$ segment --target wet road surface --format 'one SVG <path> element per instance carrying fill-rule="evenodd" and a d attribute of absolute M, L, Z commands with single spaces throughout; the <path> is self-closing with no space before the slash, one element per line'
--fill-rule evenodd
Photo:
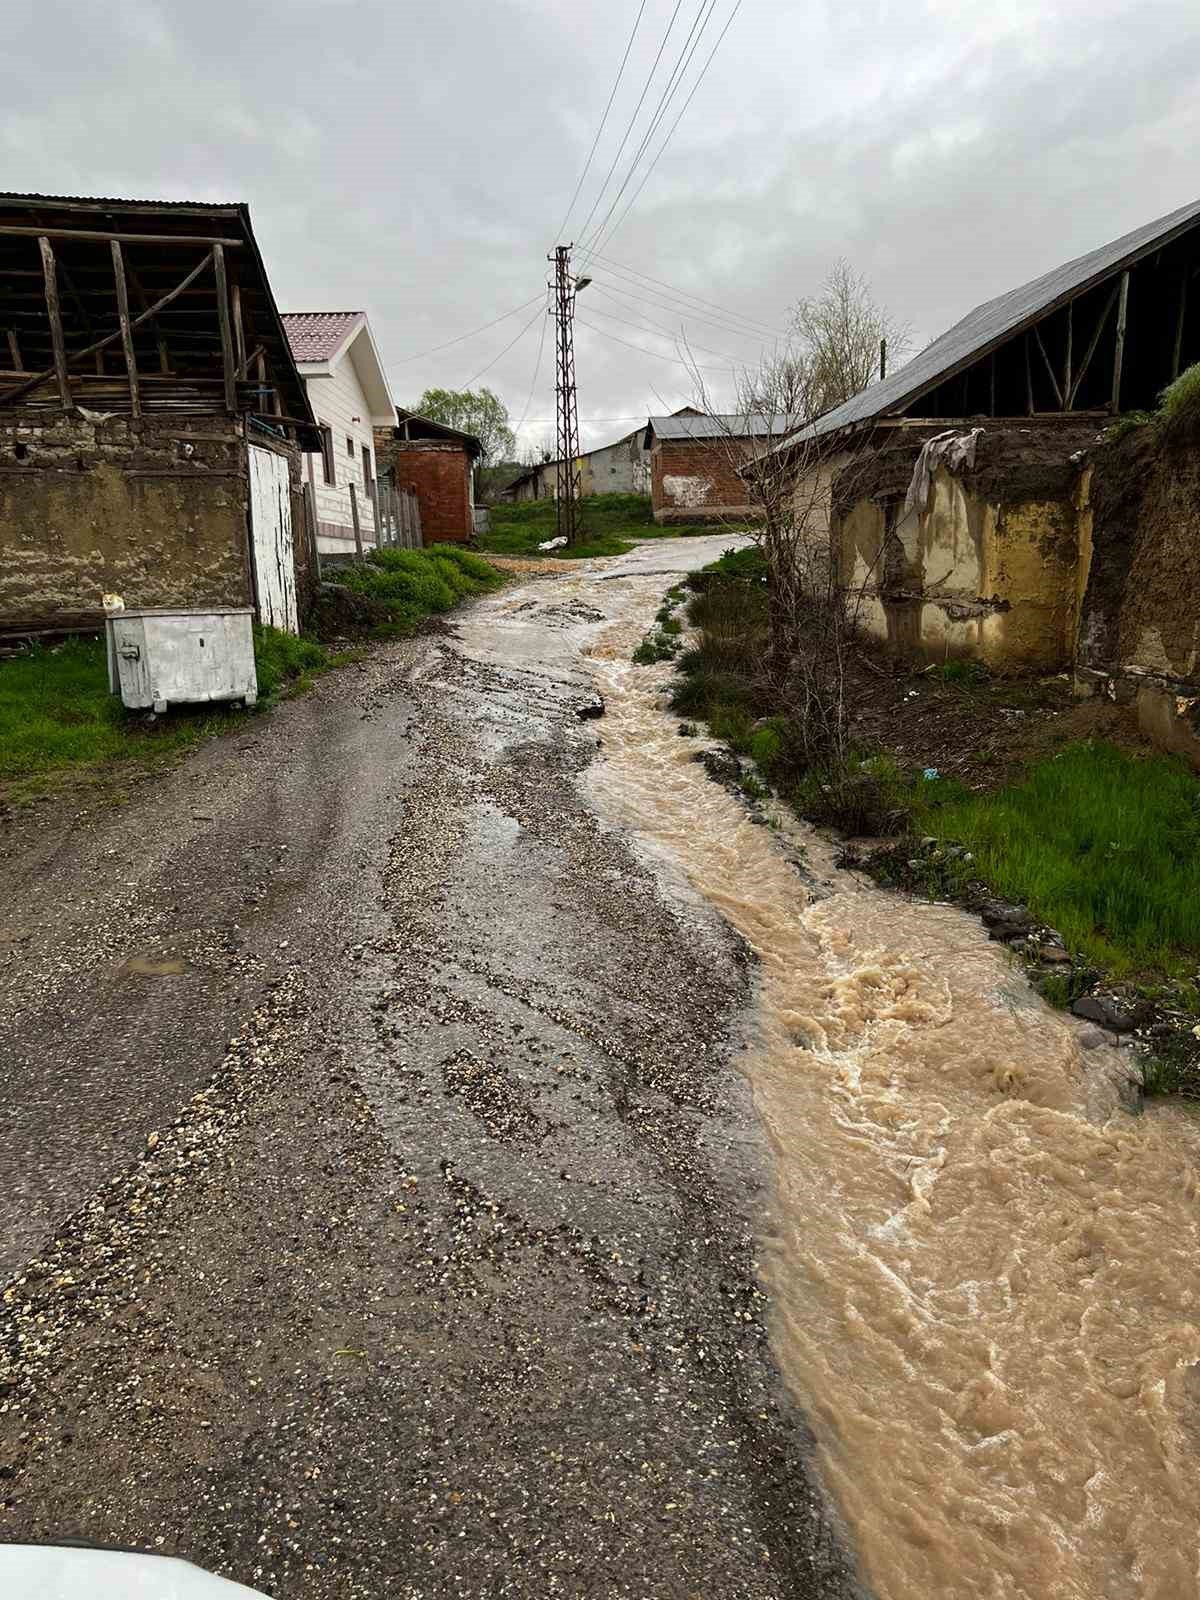
<path fill-rule="evenodd" d="M 836 1596 L 858 1594 L 841 1541 L 813 1483 L 808 1434 L 771 1364 L 755 1250 L 768 1204 L 769 1154 L 735 1057 L 746 1037 L 753 972 L 747 946 L 672 868 L 597 814 L 583 781 L 606 731 L 574 710 L 595 684 L 587 649 L 615 622 L 649 621 L 679 569 L 711 560 L 730 540 L 657 543 L 563 579 L 532 578 L 455 617 L 447 633 L 392 646 L 199 756 L 123 808 L 63 835 L 18 839 L 1 909 L 0 1231 L 6 1266 L 0 1399 L 0 1534 L 12 1538 L 76 1537 L 170 1551 L 279 1596 Z"/>

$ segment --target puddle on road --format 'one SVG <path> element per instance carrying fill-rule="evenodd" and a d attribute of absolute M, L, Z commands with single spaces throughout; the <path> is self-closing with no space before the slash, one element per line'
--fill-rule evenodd
<path fill-rule="evenodd" d="M 634 667 L 628 658 L 660 600 L 661 584 L 642 584 L 634 607 L 589 650 L 607 706 L 602 755 L 584 779 L 600 811 L 667 855 L 758 952 L 761 1028 L 743 1064 L 778 1155 L 776 1230 L 763 1258 L 776 1309 L 772 1334 L 780 1364 L 816 1428 L 827 1480 L 853 1530 L 868 1581 L 881 1600 L 941 1596 L 1183 1600 L 1199 1593 L 1196 1498 L 1200 1457 L 1200 1126 L 1185 1109 L 1156 1105 L 1138 1120 L 1115 1110 L 1115 1052 L 1080 1052 L 1075 1027 L 1043 1005 L 976 924 L 953 909 L 906 904 L 833 869 L 827 847 L 804 829 L 810 859 L 835 892 L 814 904 L 778 842 L 690 759 L 698 747 L 657 704 L 670 669 Z"/>

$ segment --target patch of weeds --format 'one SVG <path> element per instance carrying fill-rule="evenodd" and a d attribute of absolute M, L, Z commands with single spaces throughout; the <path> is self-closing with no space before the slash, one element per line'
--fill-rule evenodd
<path fill-rule="evenodd" d="M 651 665 L 656 663 L 675 659 L 680 648 L 679 641 L 660 629 L 656 629 L 646 636 L 633 652 L 632 659 L 638 665 Z"/>
<path fill-rule="evenodd" d="M 740 786 L 743 793 L 752 800 L 759 800 L 767 798 L 771 792 L 769 786 L 753 773 L 748 773 L 743 776 Z"/>
<path fill-rule="evenodd" d="M 948 659 L 931 670 L 931 675 L 947 685 L 965 688 L 979 687 L 987 681 L 989 675 L 986 667 L 980 662 L 962 658 Z"/>
<path fill-rule="evenodd" d="M 1200 1100 L 1200 1041 L 1188 1030 L 1173 1033 L 1159 1042 L 1151 1052 L 1141 1058 L 1144 1092 L 1146 1096 L 1177 1095 L 1194 1100 Z"/>

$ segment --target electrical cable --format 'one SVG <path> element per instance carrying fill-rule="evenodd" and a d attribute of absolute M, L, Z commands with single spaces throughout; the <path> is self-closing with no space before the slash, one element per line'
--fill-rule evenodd
<path fill-rule="evenodd" d="M 520 420 L 513 430 L 514 436 L 519 434 L 526 421 L 542 363 L 546 338 L 546 333 L 550 318 L 549 308 L 547 308 L 545 319 L 542 326 L 534 372 L 525 404 Z"/>
<path fill-rule="evenodd" d="M 495 326 L 533 304 L 542 297 L 538 295 L 476 329 L 431 348 L 403 358 L 391 365 L 405 364 L 445 349 L 469 339 Z"/>
<path fill-rule="evenodd" d="M 633 195 L 616 221 L 601 242 L 606 246 L 619 230 L 632 207 L 636 202 L 666 149 L 704 78 L 724 38 L 742 6 L 744 0 L 736 0 L 728 19 L 667 135 Z"/>
<path fill-rule="evenodd" d="M 651 312 L 666 312 L 733 336 L 745 339 L 761 347 L 769 342 L 762 334 L 739 328 L 679 304 L 672 304 L 664 300 L 641 299 L 631 294 L 620 285 L 594 277 L 590 286 L 592 292 L 602 294 L 622 309 L 633 308 L 645 316 L 647 307 Z"/>
<path fill-rule="evenodd" d="M 745 362 L 746 358 L 736 356 L 695 343 L 688 339 L 682 330 L 677 332 L 643 323 L 633 322 L 601 309 L 592 304 L 589 308 L 591 315 L 599 315 L 655 337 L 671 339 L 677 343 L 682 339 L 689 347 L 714 355 L 734 363 Z"/>
<path fill-rule="evenodd" d="M 678 357 L 666 356 L 630 342 L 610 333 L 606 330 L 594 326 L 582 318 L 577 316 L 576 321 L 589 330 L 639 353 L 678 364 L 690 370 L 728 373 L 729 369 L 724 367 L 702 366 Z"/>
<path fill-rule="evenodd" d="M 694 301 L 698 305 L 719 313 L 724 317 L 742 322 L 773 338 L 785 337 L 779 331 L 731 309 L 703 299 L 689 291 L 685 291 L 675 286 L 605 257 L 600 251 L 591 252 L 592 261 L 600 263 L 608 271 L 614 271 L 624 276 L 642 280 L 668 292 L 670 296 L 682 300 Z"/>
<path fill-rule="evenodd" d="M 671 34 L 683 0 L 676 0 L 670 20 L 634 110 L 608 172 L 597 194 L 592 206 L 579 231 L 581 236 L 586 233 L 618 164 L 640 112 Z"/>
<path fill-rule="evenodd" d="M 642 157 L 665 117 L 669 105 L 682 83 L 683 78 L 717 4 L 717 0 L 700 0 L 699 6 L 677 60 L 621 183 L 602 219 L 580 245 L 580 250 L 586 255 L 591 244 L 600 237 L 612 214 L 632 179 Z"/>
<path fill-rule="evenodd" d="M 647 0 L 641 0 L 614 83 L 582 171 L 557 233 L 560 240 L 564 237 L 567 222 L 580 194 L 593 160 L 624 72 L 645 8 Z"/>
<path fill-rule="evenodd" d="M 463 386 L 465 390 L 470 390 L 476 382 L 496 365 L 525 335 L 534 325 L 541 313 L 539 312 L 524 326 L 510 343 L 506 346 L 486 365 L 478 372 Z"/>

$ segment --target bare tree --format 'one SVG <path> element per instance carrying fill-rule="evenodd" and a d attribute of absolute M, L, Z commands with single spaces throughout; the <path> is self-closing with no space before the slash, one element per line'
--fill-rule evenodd
<path fill-rule="evenodd" d="M 781 709 L 801 762 L 839 769 L 847 756 L 846 673 L 858 622 L 885 551 L 851 566 L 834 547 L 834 492 L 853 500 L 852 483 L 860 464 L 856 450 L 841 444 L 835 457 L 825 441 L 811 436 L 806 424 L 865 387 L 878 372 L 880 340 L 899 356 L 907 341 L 907 332 L 875 302 L 864 279 L 839 261 L 818 294 L 798 302 L 794 317 L 795 343 L 737 378 L 737 413 L 722 417 L 713 405 L 698 365 L 690 361 L 698 408 L 717 420 L 728 465 L 741 476 L 755 515 L 740 527 L 757 541 L 767 568 L 769 641 L 761 667 L 770 701 Z"/>

